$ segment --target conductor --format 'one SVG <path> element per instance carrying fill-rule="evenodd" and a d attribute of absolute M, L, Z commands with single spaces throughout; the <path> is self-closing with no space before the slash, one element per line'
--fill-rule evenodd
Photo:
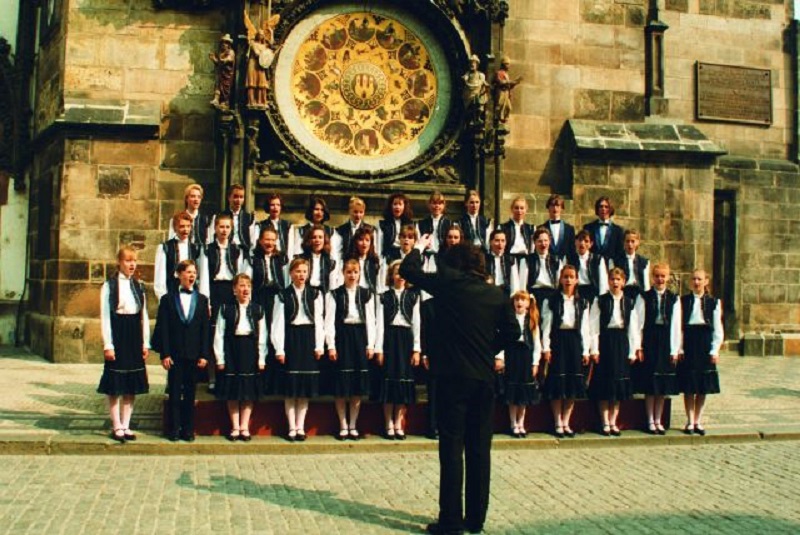
<path fill-rule="evenodd" d="M 483 529 L 488 506 L 490 482 L 490 458 L 493 413 L 495 354 L 508 344 L 519 338 L 520 332 L 511 303 L 505 298 L 501 289 L 487 282 L 484 257 L 479 249 L 470 244 L 463 243 L 450 247 L 442 257 L 436 273 L 424 273 L 421 251 L 431 244 L 431 237 L 423 234 L 414 250 L 406 256 L 400 267 L 400 274 L 405 280 L 434 296 L 433 344 L 435 350 L 431 357 L 431 372 L 437 382 L 438 395 L 437 414 L 440 435 L 439 448 L 440 472 L 439 518 L 425 528 L 429 534 L 445 534 L 478 533 Z M 464 463 L 466 467 L 465 501 L 462 506 L 462 492 L 464 480 Z"/>

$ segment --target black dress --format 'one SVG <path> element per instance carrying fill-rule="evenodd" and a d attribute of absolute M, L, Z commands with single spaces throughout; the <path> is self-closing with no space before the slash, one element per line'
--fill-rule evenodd
<path fill-rule="evenodd" d="M 298 312 L 298 307 L 304 307 L 306 315 L 315 321 L 315 307 L 322 307 L 322 299 L 318 299 L 319 291 L 306 286 L 302 294 L 302 303 L 298 301 L 293 285 L 279 293 L 280 302 L 283 307 L 283 322 L 279 324 L 277 318 L 273 317 L 273 329 L 284 329 L 284 345 L 285 363 L 281 368 L 281 374 L 279 391 L 284 397 L 293 398 L 313 398 L 319 396 L 319 380 L 320 376 L 319 363 L 315 356 L 316 342 L 316 328 L 314 324 L 297 325 L 291 324 Z M 276 300 L 276 310 L 279 305 Z"/>
<path fill-rule="evenodd" d="M 510 344 L 505 350 L 505 364 L 504 373 L 499 375 L 502 383 L 502 391 L 498 396 L 507 405 L 533 405 L 538 403 L 541 398 L 538 385 L 534 377 L 532 368 L 533 364 L 535 347 L 538 341 L 538 335 L 531 332 L 527 321 L 523 321 L 522 331 L 523 335 L 523 341 L 518 340 Z"/>
<path fill-rule="evenodd" d="M 383 294 L 382 302 L 384 327 L 383 342 L 382 346 L 384 358 L 378 401 L 391 404 L 413 404 L 416 400 L 415 380 L 411 363 L 411 357 L 414 350 L 414 340 L 413 327 L 391 325 L 396 314 L 403 314 L 407 322 L 413 324 L 412 311 L 419 299 L 419 295 L 416 291 L 404 290 L 398 300 L 394 290 L 389 290 Z"/>
<path fill-rule="evenodd" d="M 671 330 L 672 322 L 680 319 L 673 316 L 674 305 L 677 301 L 677 296 L 669 291 L 665 291 L 661 300 L 661 323 L 656 323 L 657 311 L 659 301 L 656 289 L 651 289 L 643 295 L 645 311 L 642 345 L 644 361 L 633 367 L 632 374 L 632 381 L 634 392 L 647 395 L 664 396 L 679 394 L 675 364 L 671 363 Z"/>
<path fill-rule="evenodd" d="M 251 329 L 251 333 L 247 335 L 238 335 L 234 332 L 239 321 L 240 309 L 237 303 L 232 305 L 221 305 L 221 316 L 224 320 L 224 347 L 225 365 L 224 370 L 219 379 L 219 384 L 216 390 L 218 398 L 229 401 L 253 401 L 258 400 L 261 386 L 258 367 L 259 359 L 259 339 L 260 331 L 263 327 L 260 323 L 264 316 L 264 311 L 258 304 L 252 304 L 246 309 Z"/>
<path fill-rule="evenodd" d="M 632 392 L 630 380 L 630 368 L 629 357 L 631 348 L 628 333 L 628 328 L 632 320 L 634 301 L 623 294 L 619 301 L 623 320 L 622 327 L 609 329 L 608 325 L 612 318 L 615 300 L 611 294 L 605 294 L 596 298 L 596 305 L 599 310 L 599 323 L 600 327 L 599 338 L 599 361 L 594 367 L 594 371 L 589 385 L 588 392 L 590 399 L 597 401 L 604 401 L 617 402 L 631 398 Z"/>
<path fill-rule="evenodd" d="M 564 304 L 563 294 L 559 292 L 552 298 L 547 301 L 545 306 L 549 307 L 552 318 L 552 326 L 550 333 L 551 360 L 548 366 L 547 374 L 543 384 L 542 395 L 550 400 L 567 399 L 578 399 L 586 397 L 583 361 L 583 340 L 581 332 L 581 325 L 584 320 L 584 312 L 588 306 L 588 302 L 580 297 L 575 297 L 576 316 L 574 328 L 562 328 L 562 323 Z"/>
<path fill-rule="evenodd" d="M 348 298 L 347 289 L 343 286 L 331 291 L 332 297 L 336 302 L 334 327 L 336 331 L 335 336 L 335 347 L 337 354 L 337 360 L 333 363 L 333 396 L 339 398 L 347 398 L 368 396 L 370 392 L 370 383 L 368 361 L 366 354 L 366 350 L 368 346 L 367 325 L 368 318 L 367 309 L 375 305 L 372 292 L 364 288 L 356 288 L 356 303 L 362 323 L 344 323 L 349 303 L 344 304 Z"/>
<path fill-rule="evenodd" d="M 719 300 L 707 295 L 702 297 L 702 309 L 705 323 L 697 325 L 689 323 L 694 297 L 690 295 L 681 297 L 684 326 L 683 343 L 683 358 L 678 364 L 677 373 L 680 389 L 684 394 L 713 394 L 720 393 L 719 379 L 716 365 L 711 362 L 711 353 L 714 330 L 713 312 L 719 304 Z"/>

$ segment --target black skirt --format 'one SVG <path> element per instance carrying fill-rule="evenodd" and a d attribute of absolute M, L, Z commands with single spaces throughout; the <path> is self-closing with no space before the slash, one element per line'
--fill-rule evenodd
<path fill-rule="evenodd" d="M 631 375 L 634 392 L 647 395 L 666 396 L 679 393 L 676 371 L 676 366 L 670 362 L 670 326 L 665 324 L 646 327 L 643 332 L 643 340 L 642 347 L 645 361 L 638 363 L 632 367 Z"/>
<path fill-rule="evenodd" d="M 411 358 L 413 351 L 413 335 L 411 327 L 390 326 L 386 328 L 384 339 L 384 363 L 382 367 L 382 381 L 378 400 L 383 403 L 398 404 L 413 404 L 416 400 L 415 384 L 411 362 Z"/>
<path fill-rule="evenodd" d="M 569 399 L 578 399 L 586 397 L 586 392 L 582 359 L 582 343 L 581 334 L 578 329 L 556 329 L 551 332 L 551 352 L 552 356 L 543 385 L 542 393 L 548 400 Z"/>
<path fill-rule="evenodd" d="M 253 336 L 234 336 L 229 347 L 226 351 L 226 359 L 224 371 L 217 376 L 218 383 L 216 389 L 217 397 L 222 400 L 233 401 L 254 401 L 258 399 L 260 391 L 260 382 L 258 366 L 258 340 Z"/>
<path fill-rule="evenodd" d="M 631 395 L 630 372 L 630 366 L 628 359 L 630 347 L 626 329 L 606 329 L 601 329 L 599 341 L 599 361 L 594 367 L 594 371 L 588 389 L 589 398 L 596 401 L 608 401 L 615 402 L 630 399 Z"/>
<path fill-rule="evenodd" d="M 719 379 L 716 365 L 711 363 L 710 349 L 713 332 L 711 327 L 703 325 L 689 325 L 684 328 L 684 355 L 682 361 L 678 364 L 677 371 L 678 382 L 681 391 L 686 394 L 713 394 L 720 393 Z"/>
<path fill-rule="evenodd" d="M 337 360 L 333 364 L 333 395 L 338 398 L 360 397 L 369 395 L 369 377 L 368 360 L 366 356 L 367 337 L 365 324 L 340 324 L 336 332 L 336 344 Z"/>
<path fill-rule="evenodd" d="M 280 392 L 284 397 L 293 398 L 312 398 L 319 396 L 319 363 L 315 357 L 315 327 L 311 325 L 303 325 L 299 326 L 287 325 L 285 336 L 285 363 L 282 367 Z"/>
<path fill-rule="evenodd" d="M 267 395 L 280 394 L 280 388 L 282 376 L 281 371 L 282 368 L 275 359 L 275 351 L 271 341 L 271 337 L 268 336 L 268 349 L 266 361 L 266 368 L 264 373 L 260 374 L 260 391 L 262 395 Z M 256 292 L 256 301 L 264 309 L 266 325 L 270 328 L 272 324 L 272 316 L 275 297 L 279 291 L 273 287 L 265 287 Z"/>
<path fill-rule="evenodd" d="M 140 314 L 121 315 L 112 313 L 111 320 L 112 338 L 115 350 L 115 361 L 105 361 L 102 375 L 97 389 L 98 393 L 113 396 L 146 394 L 149 390 L 149 386 L 145 362 L 142 355 L 143 342 L 141 316 Z"/>
<path fill-rule="evenodd" d="M 498 375 L 502 384 L 502 392 L 499 396 L 500 400 L 509 405 L 533 405 L 538 403 L 541 397 L 538 386 L 532 372 L 533 361 L 531 348 L 521 342 L 515 342 L 505 350 L 505 364 L 504 373 Z"/>

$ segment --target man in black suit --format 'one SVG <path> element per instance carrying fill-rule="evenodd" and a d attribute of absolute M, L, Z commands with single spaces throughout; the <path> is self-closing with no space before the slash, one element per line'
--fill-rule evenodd
<path fill-rule="evenodd" d="M 162 366 L 168 371 L 167 388 L 169 397 L 168 406 L 170 425 L 167 438 L 172 441 L 180 439 L 190 442 L 194 440 L 194 410 L 196 379 L 196 370 L 206 368 L 209 354 L 209 300 L 194 287 L 197 276 L 196 262 L 189 260 L 179 262 L 176 270 L 180 284 L 177 290 L 170 291 L 160 299 L 156 328 L 158 345 L 161 356 Z"/>
<path fill-rule="evenodd" d="M 431 237 L 425 234 L 399 267 L 401 276 L 419 288 L 433 295 L 436 323 L 431 333 L 439 349 L 431 364 L 431 372 L 437 381 L 438 399 L 437 412 L 439 427 L 440 490 L 438 522 L 427 525 L 427 532 L 434 534 L 461 534 L 466 530 L 475 534 L 482 530 L 488 506 L 490 479 L 490 456 L 494 398 L 495 356 L 499 350 L 520 337 L 520 330 L 511 305 L 501 289 L 487 282 L 483 253 L 471 244 L 463 243 L 448 248 L 435 274 L 423 273 L 422 251 L 431 244 Z M 466 484 L 465 501 L 462 507 L 462 491 L 464 479 L 464 458 L 466 462 Z"/>
<path fill-rule="evenodd" d="M 557 194 L 553 194 L 548 198 L 546 206 L 549 214 L 549 219 L 541 225 L 549 230 L 552 238 L 550 244 L 550 252 L 559 259 L 575 253 L 575 227 L 563 221 L 561 217 L 564 207 L 564 202 L 561 196 Z"/>
<path fill-rule="evenodd" d="M 613 223 L 611 219 L 615 212 L 613 205 L 608 197 L 604 196 L 598 198 L 595 204 L 595 212 L 599 219 L 583 226 L 584 229 L 590 232 L 594 242 L 591 251 L 604 257 L 606 260 L 618 258 L 624 255 L 624 229 L 620 226 Z"/>

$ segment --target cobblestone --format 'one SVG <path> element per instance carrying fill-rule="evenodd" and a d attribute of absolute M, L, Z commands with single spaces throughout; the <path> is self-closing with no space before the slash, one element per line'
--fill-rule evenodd
<path fill-rule="evenodd" d="M 437 511 L 437 458 L 433 452 L 350 456 L 165 456 L 159 457 L 5 456 L 0 474 L 0 532 L 12 534 L 149 533 L 237 534 L 302 532 L 312 534 L 419 532 Z M 600 534 L 633 533 L 652 534 L 695 533 L 735 534 L 800 532 L 800 512 L 795 503 L 800 489 L 800 453 L 795 442 L 761 442 L 756 444 L 565 450 L 496 450 L 493 455 L 493 483 L 486 534 Z"/>

